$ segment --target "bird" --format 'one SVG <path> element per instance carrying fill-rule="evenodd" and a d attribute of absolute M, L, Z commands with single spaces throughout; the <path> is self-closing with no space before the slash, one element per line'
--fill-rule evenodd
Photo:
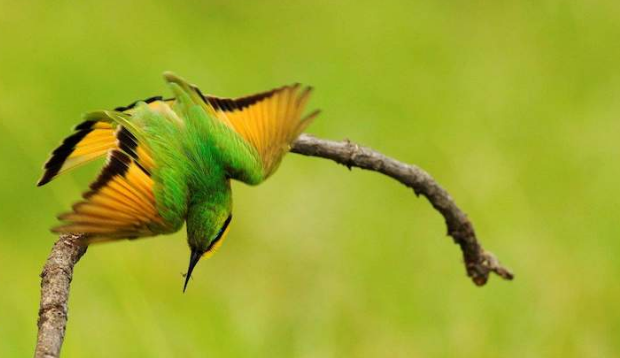
<path fill-rule="evenodd" d="M 232 219 L 232 203 L 231 180 L 237 180 L 253 186 L 262 183 L 274 173 L 293 142 L 321 111 L 315 110 L 304 116 L 304 110 L 312 92 L 312 87 L 293 84 L 238 98 L 226 98 L 203 94 L 199 88 L 171 72 L 164 72 L 164 78 L 173 95 L 169 98 L 153 97 L 110 110 L 100 110 L 87 113 L 73 131 L 52 153 L 44 165 L 43 174 L 36 186 L 44 186 L 59 175 L 99 158 L 107 158 L 98 176 L 70 211 L 59 215 L 60 225 L 51 229 L 55 233 L 80 233 L 80 244 L 89 245 L 95 243 L 142 238 L 178 232 L 186 222 L 187 240 L 190 250 L 189 264 L 183 287 L 185 291 L 194 268 L 201 258 L 211 256 L 222 244 L 228 233 Z"/>

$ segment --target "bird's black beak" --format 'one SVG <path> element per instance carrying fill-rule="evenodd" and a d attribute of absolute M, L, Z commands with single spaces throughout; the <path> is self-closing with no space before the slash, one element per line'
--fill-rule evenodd
<path fill-rule="evenodd" d="M 192 249 L 190 257 L 189 266 L 188 271 L 185 278 L 185 282 L 183 290 L 183 292 L 185 292 L 192 272 L 194 268 L 204 253 L 193 249 Z"/>

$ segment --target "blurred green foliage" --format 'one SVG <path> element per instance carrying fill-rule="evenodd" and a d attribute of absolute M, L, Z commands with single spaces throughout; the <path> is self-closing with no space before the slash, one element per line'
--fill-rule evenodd
<path fill-rule="evenodd" d="M 379 175 L 343 168 L 328 161 L 289 155 L 274 177 L 256 189 L 235 183 L 235 215 L 230 236 L 217 255 L 199 265 L 186 295 L 180 292 L 189 254 L 184 234 L 92 247 L 77 268 L 71 294 L 69 326 L 63 352 L 65 357 L 605 357 L 620 355 L 620 222 L 619 159 L 620 107 L 620 3 L 609 1 L 332 1 L 80 2 L 70 1 L 12 2 L 0 0 L 0 266 L 0 357 L 29 356 L 34 347 L 39 294 L 39 273 L 55 237 L 47 231 L 55 222 L 55 215 L 77 200 L 99 167 L 93 164 L 40 189 L 34 186 L 47 155 L 88 110 L 113 107 L 158 94 L 168 94 L 160 73 L 170 69 L 200 86 L 207 93 L 234 97 L 297 81 L 317 87 L 311 106 L 324 109 L 309 132 L 329 139 L 349 138 L 426 169 L 443 184 L 472 219 L 483 244 L 518 274 L 512 284 L 493 278 L 485 288 L 476 288 L 465 276 L 458 248 L 446 237 L 443 221 L 424 199 L 416 199 L 411 191 Z"/>

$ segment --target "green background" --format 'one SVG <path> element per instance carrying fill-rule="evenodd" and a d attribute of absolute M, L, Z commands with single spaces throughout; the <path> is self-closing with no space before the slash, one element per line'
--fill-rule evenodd
<path fill-rule="evenodd" d="M 494 276 L 484 288 L 475 287 L 465 275 L 459 248 L 446 235 L 443 220 L 424 199 L 416 199 L 411 190 L 377 174 L 347 169 L 325 160 L 288 155 L 276 176 L 257 188 L 234 184 L 235 216 L 229 238 L 214 257 L 199 264 L 186 295 L 180 291 L 189 255 L 184 234 L 92 247 L 77 267 L 71 293 L 70 319 L 63 353 L 65 357 L 605 357 L 620 355 L 620 238 L 618 177 L 620 173 L 620 4 L 612 1 L 340 1 L 80 2 L 74 1 L 10 2 L 0 2 L 0 357 L 31 356 L 35 342 L 41 268 L 55 239 L 48 230 L 94 178 L 99 165 L 90 165 L 41 188 L 34 187 L 44 160 L 85 111 L 122 105 L 157 94 L 169 95 L 160 73 L 170 69 L 200 86 L 204 92 L 224 96 L 239 96 L 298 81 L 316 86 L 311 106 L 324 110 L 308 132 L 329 139 L 348 138 L 427 169 L 452 195 L 472 220 L 483 244 L 516 272 L 516 281 L 504 282 Z"/>

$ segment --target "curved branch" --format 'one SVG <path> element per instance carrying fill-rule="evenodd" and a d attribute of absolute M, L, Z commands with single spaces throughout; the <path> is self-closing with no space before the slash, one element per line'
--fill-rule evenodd
<path fill-rule="evenodd" d="M 426 172 L 417 166 L 405 164 L 373 150 L 347 141 L 340 142 L 325 140 L 302 134 L 292 145 L 291 151 L 303 155 L 330 159 L 349 168 L 356 167 L 381 173 L 393 178 L 413 189 L 416 195 L 424 195 L 438 212 L 444 216 L 449 234 L 460 247 L 462 251 L 468 276 L 478 285 L 485 285 L 491 271 L 506 279 L 513 279 L 511 271 L 500 264 L 493 254 L 483 249 L 476 238 L 473 226 L 465 214 L 460 210 L 447 192 Z M 41 274 L 41 297 L 38 324 L 38 333 L 35 357 L 55 358 L 59 356 L 64 339 L 68 313 L 68 301 L 74 266 L 86 252 L 86 247 L 79 244 L 80 235 L 61 235 L 53 247 Z"/>
<path fill-rule="evenodd" d="M 448 234 L 462 250 L 467 273 L 476 285 L 482 286 L 488 281 L 490 271 L 509 281 L 514 277 L 513 273 L 499 262 L 492 253 L 484 250 L 476 237 L 473 226 L 465 213 L 461 211 L 449 194 L 424 170 L 414 165 L 406 164 L 386 156 L 369 148 L 346 141 L 337 142 L 317 138 L 303 134 L 293 143 L 291 151 L 303 155 L 330 159 L 349 168 L 354 167 L 379 172 L 397 180 L 403 184 L 413 189 L 416 195 L 422 195 L 426 197 L 434 208 L 441 213 L 445 220 L 448 230 Z"/>

